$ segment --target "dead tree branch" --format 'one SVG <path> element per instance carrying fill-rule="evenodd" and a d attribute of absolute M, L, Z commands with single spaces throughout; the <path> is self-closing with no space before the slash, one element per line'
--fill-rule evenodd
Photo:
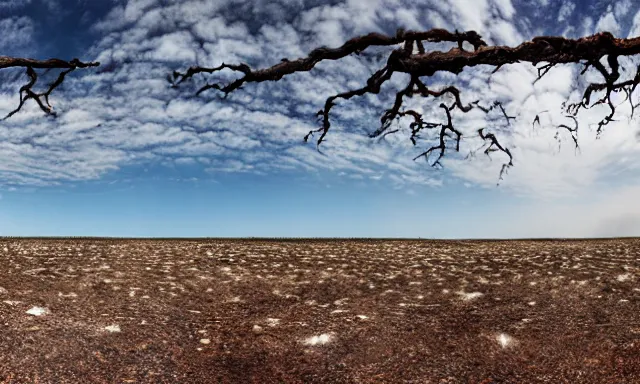
<path fill-rule="evenodd" d="M 462 133 L 453 126 L 451 113 L 456 109 L 464 113 L 476 108 L 488 114 L 497 107 L 508 124 L 516 117 L 509 115 L 501 103 L 496 101 L 488 107 L 482 107 L 477 100 L 466 104 L 462 103 L 460 90 L 453 85 L 437 90 L 430 89 L 422 80 L 441 72 L 458 74 L 468 67 L 487 65 L 495 67 L 494 73 L 504 65 L 527 62 L 535 66 L 541 63 L 536 81 L 540 80 L 555 66 L 568 63 L 580 63 L 584 64 L 583 74 L 590 68 L 595 69 L 603 78 L 602 82 L 592 83 L 586 87 L 581 101 L 564 107 L 566 112 L 575 122 L 575 128 L 564 125 L 557 126 L 568 131 L 577 146 L 577 121 L 575 117 L 580 110 L 599 104 L 607 104 L 611 112 L 598 123 L 598 134 L 614 117 L 616 109 L 611 100 L 611 92 L 624 92 L 634 110 L 635 106 L 631 100 L 633 92 L 640 81 L 640 66 L 633 78 L 620 81 L 619 57 L 640 55 L 640 37 L 627 39 L 615 38 L 611 33 L 605 32 L 578 39 L 548 36 L 536 37 L 515 47 L 501 46 L 490 46 L 474 31 L 452 33 L 442 29 L 433 29 L 428 31 L 408 31 L 400 30 L 393 36 L 373 33 L 351 39 L 338 48 L 317 48 L 306 57 L 295 60 L 285 60 L 271 67 L 255 70 L 246 64 L 223 64 L 211 68 L 195 66 L 183 72 L 176 71 L 167 78 L 174 87 L 193 78 L 197 74 L 213 74 L 227 69 L 239 73 L 240 77 L 226 84 L 215 82 L 206 84 L 198 90 L 197 95 L 212 88 L 221 91 L 225 96 L 246 84 L 268 81 L 277 81 L 290 74 L 310 71 L 320 62 L 326 60 L 339 60 L 351 54 L 359 54 L 371 47 L 378 46 L 398 46 L 388 54 L 386 65 L 369 78 L 365 86 L 329 97 L 318 114 L 322 121 L 321 127 L 308 133 L 305 137 L 305 141 L 315 133 L 321 133 L 316 144 L 321 145 L 330 128 L 329 114 L 338 99 L 346 99 L 367 94 L 378 94 L 383 84 L 389 80 L 395 72 L 411 75 L 406 87 L 397 93 L 393 105 L 382 114 L 380 127 L 370 134 L 371 137 L 387 136 L 391 121 L 407 116 L 412 118 L 410 140 L 415 144 L 420 132 L 424 130 L 439 128 L 438 143 L 417 156 L 428 158 L 431 153 L 438 153 L 433 166 L 441 166 L 441 160 L 446 153 L 448 139 L 455 141 L 455 150 L 459 151 Z M 424 121 L 421 114 L 414 110 L 402 110 L 404 100 L 417 95 L 427 98 L 451 97 L 454 101 L 450 106 L 441 101 L 440 106 L 444 111 L 448 121 L 443 124 Z M 501 144 L 493 133 L 487 133 L 484 128 L 477 131 L 480 138 L 490 144 L 484 151 L 487 155 L 495 151 L 503 152 L 508 158 L 500 173 L 500 179 L 506 170 L 513 165 L 513 157 L 509 149 Z M 448 51 L 428 50 L 424 43 L 438 43 L 449 42 L 455 45 Z M 592 94 L 601 92 L 605 94 L 591 105 Z M 465 42 L 471 45 L 473 50 L 462 49 Z M 608 68 L 600 62 L 605 56 Z M 540 124 L 540 119 L 537 115 L 533 122 Z"/>
<path fill-rule="evenodd" d="M 19 89 L 19 104 L 16 109 L 7 114 L 3 119 L 4 120 L 12 116 L 21 110 L 27 100 L 33 99 L 46 114 L 55 116 L 56 113 L 50 103 L 49 97 L 54 90 L 62 84 L 66 76 L 78 68 L 86 68 L 99 66 L 99 62 L 82 62 L 77 59 L 73 59 L 69 61 L 65 61 L 58 59 L 39 60 L 24 58 L 19 58 L 0 56 L 0 69 L 15 67 L 20 67 L 25 68 L 26 74 L 29 78 L 28 82 Z M 38 93 L 33 90 L 38 80 L 38 76 L 35 69 L 60 69 L 62 70 L 54 82 L 50 84 L 45 91 Z"/>

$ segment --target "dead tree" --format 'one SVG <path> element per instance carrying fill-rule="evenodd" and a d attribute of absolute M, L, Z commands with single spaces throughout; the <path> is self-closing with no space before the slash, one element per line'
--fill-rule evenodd
<path fill-rule="evenodd" d="M 485 65 L 494 67 L 494 73 L 504 65 L 526 62 L 538 67 L 537 81 L 553 67 L 560 64 L 575 63 L 584 65 L 581 76 L 591 67 L 602 76 L 602 81 L 588 84 L 579 103 L 563 104 L 564 112 L 576 122 L 573 127 L 564 124 L 557 127 L 568 130 L 577 146 L 578 123 L 575 117 L 581 109 L 587 109 L 598 104 L 607 104 L 611 112 L 598 123 L 597 134 L 601 132 L 604 126 L 613 120 L 616 110 L 611 98 L 612 93 L 624 92 L 633 112 L 637 104 L 633 104 L 632 95 L 640 80 L 640 65 L 636 70 L 634 78 L 620 80 L 620 57 L 640 54 L 640 37 L 627 39 L 615 38 L 611 33 L 605 32 L 577 39 L 549 36 L 536 37 L 515 47 L 501 46 L 489 46 L 476 31 L 452 32 L 442 29 L 433 29 L 428 31 L 398 31 L 394 37 L 373 33 L 351 39 L 338 48 L 317 48 L 306 57 L 295 60 L 284 60 L 270 67 L 256 70 L 245 64 L 225 64 L 215 67 L 192 66 L 184 72 L 175 71 L 168 79 L 174 87 L 200 74 L 213 74 L 226 69 L 237 72 L 240 76 L 235 80 L 225 84 L 213 82 L 203 86 L 197 91 L 198 95 L 213 88 L 226 96 L 246 84 L 267 81 L 277 81 L 290 74 L 311 71 L 318 62 L 326 60 L 340 60 L 351 54 L 357 55 L 374 46 L 398 46 L 389 52 L 385 65 L 372 75 L 363 87 L 337 94 L 327 98 L 323 108 L 317 113 L 322 121 L 321 127 L 311 131 L 304 137 L 305 141 L 318 132 L 317 146 L 321 144 L 330 129 L 330 111 L 338 99 L 346 99 L 367 94 L 379 94 L 382 86 L 395 73 L 409 74 L 408 86 L 396 93 L 394 104 L 383 113 L 380 119 L 380 127 L 371 133 L 369 137 L 378 137 L 394 132 L 389 129 L 393 120 L 405 116 L 412 118 L 410 138 L 414 145 L 419 133 L 426 130 L 435 130 L 437 143 L 427 149 L 415 158 L 425 157 L 429 162 L 429 155 L 433 154 L 437 157 L 430 165 L 441 166 L 441 160 L 452 146 L 456 151 L 460 151 L 460 141 L 463 135 L 452 123 L 451 111 L 458 110 L 465 114 L 475 108 L 487 113 L 497 108 L 508 123 L 516 117 L 510 116 L 499 101 L 483 107 L 478 100 L 463 104 L 460 90 L 454 86 L 448 86 L 441 89 L 432 89 L 423 81 L 439 72 L 458 74 L 466 67 Z M 415 96 L 440 98 L 446 95 L 453 101 L 449 104 L 443 101 L 440 105 L 446 118 L 444 123 L 426 122 L 418 111 L 403 108 L 403 99 Z M 504 153 L 508 158 L 499 174 L 501 179 L 506 169 L 514 164 L 510 149 L 501 144 L 496 136 L 483 128 L 477 131 L 479 137 L 485 142 L 484 153 L 488 155 L 495 150 Z M 424 43 L 440 43 L 444 42 L 454 43 L 454 47 L 447 51 L 428 50 Z M 592 103 L 592 95 L 599 92 L 602 96 Z M 608 68 L 601 62 L 605 56 Z M 533 124 L 541 122 L 537 115 Z"/>
<path fill-rule="evenodd" d="M 12 116 L 21 110 L 26 101 L 31 99 L 35 101 L 42 111 L 49 115 L 55 116 L 56 113 L 50 103 L 49 97 L 54 90 L 63 83 L 66 76 L 78 68 L 94 67 L 99 66 L 99 62 L 82 62 L 78 59 L 74 59 L 67 61 L 58 59 L 38 60 L 26 58 L 17 58 L 4 56 L 0 56 L 0 69 L 15 67 L 25 68 L 29 81 L 19 89 L 19 103 L 17 108 L 7 114 L 3 119 L 4 120 Z M 38 81 L 38 75 L 35 69 L 44 69 L 46 70 L 57 69 L 61 70 L 55 81 L 50 84 L 44 91 L 40 92 L 34 91 L 34 87 Z"/>

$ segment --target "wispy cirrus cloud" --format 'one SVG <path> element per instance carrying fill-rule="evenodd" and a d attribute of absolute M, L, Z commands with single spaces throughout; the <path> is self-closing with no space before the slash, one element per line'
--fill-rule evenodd
<path fill-rule="evenodd" d="M 33 53 L 35 50 L 33 46 L 34 42 L 34 23 L 30 18 L 22 16 L 15 16 L 13 17 L 5 18 L 0 20 L 0 33 L 2 34 L 2 38 L 0 42 L 0 50 L 6 55 L 17 55 Z"/>

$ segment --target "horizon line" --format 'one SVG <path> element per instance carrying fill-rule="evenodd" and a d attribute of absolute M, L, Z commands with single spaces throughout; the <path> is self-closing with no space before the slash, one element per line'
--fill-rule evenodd
<path fill-rule="evenodd" d="M 300 240 L 323 241 L 339 240 L 364 241 L 474 241 L 583 241 L 606 240 L 623 240 L 640 239 L 640 236 L 591 237 L 537 237 L 491 238 L 440 238 L 418 237 L 289 237 L 285 236 L 281 237 L 242 236 L 234 237 L 168 237 L 164 236 L 153 237 L 101 236 L 4 236 L 0 235 L 0 240 L 9 240 L 13 239 L 24 240 L 174 240 L 195 241 L 218 240 L 252 240 L 275 241 Z"/>

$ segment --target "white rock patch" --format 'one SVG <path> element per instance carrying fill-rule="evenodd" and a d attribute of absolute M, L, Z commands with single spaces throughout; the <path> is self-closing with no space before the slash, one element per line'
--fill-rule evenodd
<path fill-rule="evenodd" d="M 629 272 L 624 274 L 619 275 L 616 277 L 617 281 L 621 282 L 625 282 L 625 281 L 629 280 L 630 276 Z"/>
<path fill-rule="evenodd" d="M 113 333 L 117 333 L 121 332 L 121 329 L 119 325 L 110 325 L 103 328 L 108 332 Z"/>
<path fill-rule="evenodd" d="M 320 335 L 311 337 L 305 340 L 305 344 L 308 345 L 314 346 L 319 345 L 324 345 L 328 343 L 333 338 L 328 334 L 322 334 Z"/>
<path fill-rule="evenodd" d="M 267 325 L 271 327 L 275 327 L 275 326 L 279 325 L 280 321 L 280 319 L 274 318 L 267 318 L 266 321 Z"/>
<path fill-rule="evenodd" d="M 49 313 L 49 310 L 45 308 L 35 306 L 26 311 L 27 314 L 35 316 L 41 316 Z"/>
<path fill-rule="evenodd" d="M 466 301 L 470 301 L 478 298 L 484 295 L 480 292 L 474 292 L 468 293 L 461 291 L 459 292 L 456 293 L 461 296 L 462 300 Z"/>
<path fill-rule="evenodd" d="M 513 338 L 508 335 L 501 333 L 496 338 L 498 342 L 501 346 L 502 348 L 506 348 L 512 345 L 513 345 L 514 341 Z"/>

